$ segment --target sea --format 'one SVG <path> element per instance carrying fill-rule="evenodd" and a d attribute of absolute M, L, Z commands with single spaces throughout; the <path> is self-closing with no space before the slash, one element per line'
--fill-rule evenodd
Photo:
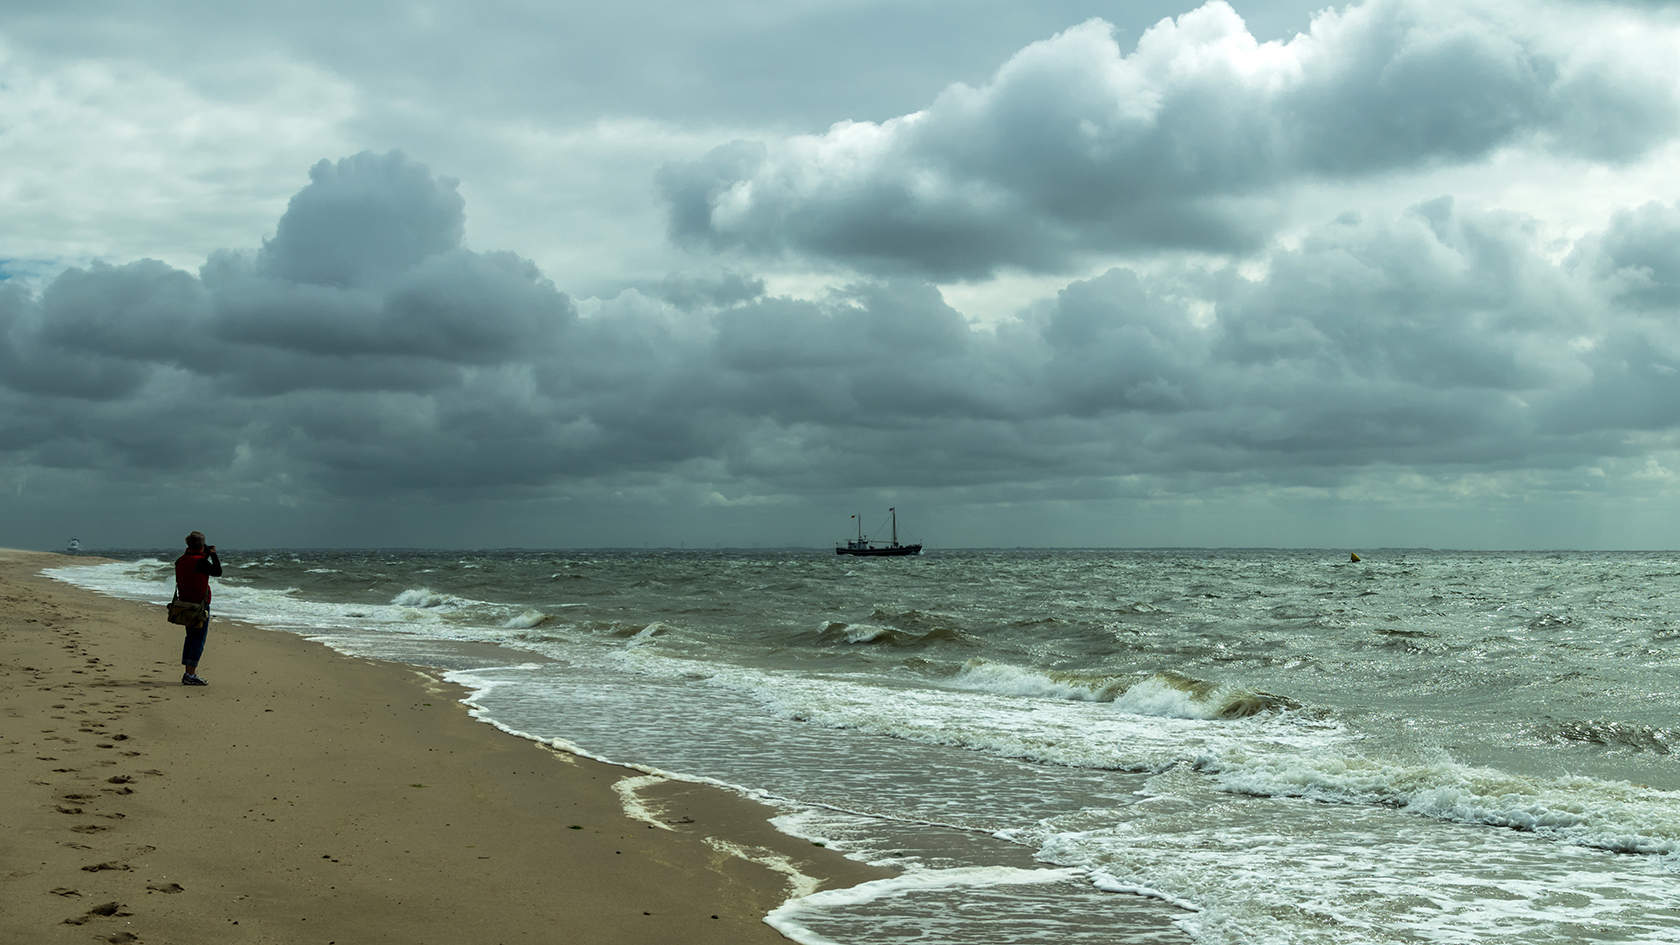
<path fill-rule="evenodd" d="M 803 945 L 1175 943 L 1680 943 L 1680 553 L 1382 551 L 1282 550 L 928 550 L 914 557 L 862 558 L 792 549 L 680 551 L 225 551 L 215 613 L 315 639 L 346 653 L 434 668 L 465 688 L 474 715 L 515 735 L 654 774 L 725 786 L 771 804 L 780 830 L 899 872 L 893 878 L 814 894 L 796 884 L 766 922 Z M 56 579 L 116 597 L 160 603 L 170 598 L 172 551 L 134 551 L 47 571 Z M 202 672 L 216 683 L 215 629 Z"/>

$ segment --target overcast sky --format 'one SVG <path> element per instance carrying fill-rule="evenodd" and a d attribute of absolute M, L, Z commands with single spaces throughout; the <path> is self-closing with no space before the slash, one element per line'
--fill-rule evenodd
<path fill-rule="evenodd" d="M 578 547 L 827 545 L 900 509 L 900 534 L 936 548 L 1027 545 L 1534 548 L 1680 548 L 1680 10 L 1664 4 L 1375 0 L 1327 8 L 1292 0 L 1205 3 L 948 0 L 557 4 L 532 0 L 414 3 L 6 2 L 0 25 L 0 546 L 170 547 L 195 527 L 227 549 L 291 546 Z"/>

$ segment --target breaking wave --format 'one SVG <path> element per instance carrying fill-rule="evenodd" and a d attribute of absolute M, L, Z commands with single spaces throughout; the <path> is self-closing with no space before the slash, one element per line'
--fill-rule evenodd
<path fill-rule="evenodd" d="M 818 643 L 826 645 L 854 645 L 867 644 L 906 647 L 929 645 L 941 643 L 975 644 L 975 640 L 958 630 L 941 626 L 934 626 L 926 630 L 906 629 L 871 623 L 852 624 L 839 622 L 828 622 L 818 634 Z"/>
<path fill-rule="evenodd" d="M 962 689 L 1023 697 L 1111 703 L 1120 710 L 1137 715 L 1171 718 L 1212 720 L 1243 718 L 1271 711 L 1299 708 L 1299 704 L 1286 697 L 1205 681 L 1169 670 L 1141 676 L 1039 670 L 976 659 L 966 663 L 952 684 Z"/>
<path fill-rule="evenodd" d="M 391 600 L 392 605 L 422 609 L 437 608 L 457 605 L 461 603 L 461 599 L 449 594 L 437 592 L 425 587 L 403 590 Z"/>
<path fill-rule="evenodd" d="M 536 610 L 527 610 L 520 614 L 510 619 L 503 625 L 504 629 L 522 630 L 533 628 L 551 619 L 550 615 Z"/>

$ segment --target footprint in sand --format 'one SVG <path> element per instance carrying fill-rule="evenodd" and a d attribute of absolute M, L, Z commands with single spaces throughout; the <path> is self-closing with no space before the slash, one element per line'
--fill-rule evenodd
<path fill-rule="evenodd" d="M 134 913 L 125 911 L 121 903 L 115 902 L 109 902 L 93 907 L 83 915 L 65 919 L 63 923 L 73 925 L 82 925 L 95 918 L 102 917 L 128 916 Z M 107 941 L 115 940 L 108 937 Z"/>
<path fill-rule="evenodd" d="M 128 871 L 132 868 L 127 864 L 113 861 L 87 865 L 80 868 L 84 871 L 91 872 L 114 871 Z"/>

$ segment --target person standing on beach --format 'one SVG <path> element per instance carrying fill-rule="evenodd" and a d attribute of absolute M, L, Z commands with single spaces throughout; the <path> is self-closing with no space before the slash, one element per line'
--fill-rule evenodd
<path fill-rule="evenodd" d="M 177 593 L 181 600 L 205 604 L 205 614 L 202 623 L 186 627 L 182 656 L 183 672 L 182 685 L 198 686 L 209 684 L 195 673 L 207 639 L 211 593 L 209 577 L 220 577 L 223 572 L 214 545 L 206 545 L 203 533 L 195 530 L 186 537 L 186 550 L 175 562 Z"/>

